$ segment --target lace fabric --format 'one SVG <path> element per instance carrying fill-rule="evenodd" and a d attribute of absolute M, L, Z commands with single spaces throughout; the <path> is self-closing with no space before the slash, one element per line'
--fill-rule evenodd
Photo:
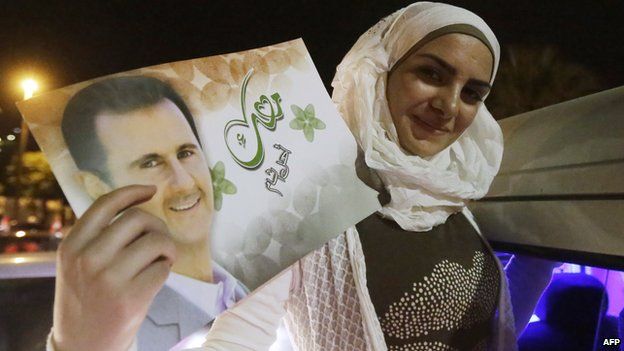
<path fill-rule="evenodd" d="M 299 264 L 300 273 L 302 278 L 298 287 L 292 292 L 286 307 L 288 312 L 286 318 L 292 338 L 299 351 L 323 350 L 332 351 L 363 351 L 370 350 L 365 336 L 359 296 L 356 288 L 346 236 L 343 234 L 328 243 L 318 250 L 302 259 Z"/>

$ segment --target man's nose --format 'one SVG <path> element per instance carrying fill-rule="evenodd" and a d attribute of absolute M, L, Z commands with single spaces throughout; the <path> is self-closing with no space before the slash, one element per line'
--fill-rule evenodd
<path fill-rule="evenodd" d="M 432 105 L 439 113 L 440 117 L 446 119 L 450 119 L 455 117 L 458 115 L 461 96 L 461 86 L 454 85 L 444 87 L 439 90 L 437 95 L 432 101 Z"/>
<path fill-rule="evenodd" d="M 189 172 L 180 161 L 176 159 L 176 160 L 171 162 L 171 183 L 172 187 L 176 190 L 183 190 L 192 189 L 195 184 L 194 178 L 192 176 Z"/>

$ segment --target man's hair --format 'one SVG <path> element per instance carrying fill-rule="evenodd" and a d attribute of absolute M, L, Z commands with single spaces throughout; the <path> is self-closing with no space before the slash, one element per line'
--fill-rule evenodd
<path fill-rule="evenodd" d="M 126 76 L 105 79 L 92 84 L 76 93 L 69 101 L 65 108 L 61 124 L 62 133 L 71 155 L 78 168 L 84 171 L 88 171 L 96 175 L 101 179 L 111 185 L 110 173 L 107 167 L 107 157 L 106 152 L 97 134 L 96 127 L 96 120 L 99 114 L 104 113 L 124 114 L 134 110 L 155 105 L 165 99 L 172 101 L 180 110 L 186 119 L 199 144 L 200 140 L 193 119 L 189 109 L 179 94 L 168 84 L 156 78 L 143 76 Z"/>

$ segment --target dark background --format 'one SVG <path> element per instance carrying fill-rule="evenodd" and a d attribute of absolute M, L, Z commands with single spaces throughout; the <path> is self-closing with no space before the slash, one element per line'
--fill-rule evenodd
<path fill-rule="evenodd" d="M 155 64 L 238 51 L 303 37 L 320 74 L 328 88 L 336 66 L 358 36 L 384 16 L 410 3 L 406 1 L 198 1 L 19 1 L 3 0 L 0 7 L 0 134 L 6 134 L 20 124 L 20 117 L 13 103 L 23 97 L 19 81 L 29 74 L 39 80 L 42 92 L 96 77 Z M 448 1 L 453 4 L 466 8 L 483 17 L 497 35 L 505 54 L 506 46 L 520 44 L 549 45 L 559 49 L 566 60 L 578 63 L 596 74 L 601 80 L 600 90 L 624 85 L 624 1 L 593 0 L 587 1 L 482 1 Z"/>

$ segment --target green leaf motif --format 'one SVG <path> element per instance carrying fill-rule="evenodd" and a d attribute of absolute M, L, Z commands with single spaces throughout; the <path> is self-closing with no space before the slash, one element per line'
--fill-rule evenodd
<path fill-rule="evenodd" d="M 306 107 L 304 112 L 307 119 L 311 119 L 315 117 L 315 113 L 314 108 L 312 104 L 308 104 Z"/>
<path fill-rule="evenodd" d="M 225 179 L 225 167 L 222 161 L 218 161 L 212 169 L 210 169 L 210 173 L 212 178 L 213 193 L 214 207 L 217 211 L 221 209 L 223 202 L 223 194 L 231 195 L 236 194 L 237 190 L 236 186 L 229 180 Z"/>
<path fill-rule="evenodd" d="M 296 118 L 297 119 L 293 119 L 289 124 L 290 128 L 296 130 L 302 130 L 304 126 L 305 123 L 304 122 L 302 119 Z"/>
<path fill-rule="evenodd" d="M 232 195 L 236 193 L 237 192 L 237 188 L 236 187 L 231 181 L 224 179 L 223 183 L 221 185 L 222 192 L 225 194 Z"/>
<path fill-rule="evenodd" d="M 308 104 L 305 108 L 305 110 L 300 107 L 296 105 L 291 105 L 291 109 L 295 116 L 295 117 L 289 124 L 290 128 L 294 130 L 303 130 L 304 138 L 309 142 L 314 142 L 314 130 L 322 130 L 326 128 L 326 124 L 321 120 L 315 116 L 315 109 L 312 104 Z"/>
<path fill-rule="evenodd" d="M 326 126 L 324 122 L 317 118 L 314 118 L 313 122 L 312 120 L 312 125 L 314 129 L 322 130 L 326 128 Z"/>
<path fill-rule="evenodd" d="M 221 192 L 219 191 L 214 193 L 214 207 L 218 212 L 222 207 L 223 197 Z"/>
<path fill-rule="evenodd" d="M 218 161 L 215 165 L 211 172 L 211 175 L 215 181 L 219 180 L 224 179 L 225 175 L 225 167 L 222 161 Z"/>
<path fill-rule="evenodd" d="M 291 105 L 291 109 L 293 113 L 294 113 L 297 118 L 300 118 L 305 119 L 305 112 L 299 107 L 295 105 Z"/>
<path fill-rule="evenodd" d="M 312 142 L 314 139 L 314 129 L 313 127 L 308 125 L 303 128 L 304 135 L 307 141 Z"/>

